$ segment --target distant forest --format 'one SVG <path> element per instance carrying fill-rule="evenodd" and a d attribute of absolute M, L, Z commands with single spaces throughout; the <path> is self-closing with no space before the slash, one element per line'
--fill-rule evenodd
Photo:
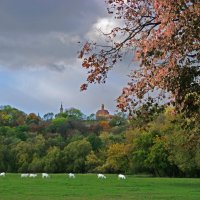
<path fill-rule="evenodd" d="M 94 113 L 87 117 L 78 109 L 72 108 L 58 114 L 48 113 L 41 117 L 33 113 L 27 114 L 22 111 L 10 106 L 0 106 L 0 172 L 38 172 L 59 173 L 64 172 L 87 173 L 95 173 L 99 172 L 108 173 L 145 174 L 156 176 L 185 177 L 200 177 L 200 138 L 198 133 L 200 128 L 198 121 L 191 122 L 191 119 L 185 119 L 181 114 L 177 113 L 172 106 L 151 108 L 151 110 L 144 106 L 140 107 L 132 118 L 128 118 L 122 113 L 118 113 L 108 120 L 103 118 L 96 121 Z"/>

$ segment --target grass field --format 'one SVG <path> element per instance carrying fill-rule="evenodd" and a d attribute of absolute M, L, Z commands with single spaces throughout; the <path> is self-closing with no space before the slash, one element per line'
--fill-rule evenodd
<path fill-rule="evenodd" d="M 40 173 L 37 178 L 20 178 L 20 174 L 6 174 L 6 177 L 0 177 L 0 200 L 112 200 L 127 200 L 131 199 L 138 200 L 158 200 L 156 199 L 165 200 L 200 200 L 200 179 L 172 178 L 150 178 L 127 176 L 127 180 L 118 180 L 116 175 L 107 175 L 107 179 L 97 179 L 96 174 L 78 174 L 75 179 L 69 179 L 66 174 L 51 174 L 50 179 L 42 179 Z"/>

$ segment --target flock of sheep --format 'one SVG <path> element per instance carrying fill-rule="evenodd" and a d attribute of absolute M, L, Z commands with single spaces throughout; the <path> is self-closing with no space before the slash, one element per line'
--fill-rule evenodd
<path fill-rule="evenodd" d="M 23 178 L 29 177 L 33 178 L 37 177 L 37 174 L 29 173 L 31 174 L 27 173 L 23 173 L 21 174 L 21 178 Z M 103 174 L 97 174 L 97 178 L 100 179 L 106 179 L 106 176 Z M 42 173 L 42 178 L 48 178 L 51 176 L 47 173 Z M 118 179 L 126 179 L 125 175 L 121 174 L 119 174 L 118 177 Z M 75 174 L 73 173 L 69 173 L 68 176 L 70 178 L 75 178 Z M 0 175 L 0 177 L 5 177 L 6 173 L 5 172 L 1 172 Z"/>
<path fill-rule="evenodd" d="M 106 179 L 106 176 L 103 174 L 97 174 L 98 179 Z M 126 179 L 125 175 L 121 174 L 119 174 L 118 177 L 118 179 Z M 69 178 L 75 178 L 75 174 L 71 173 L 68 174 Z"/>
<path fill-rule="evenodd" d="M 21 174 L 21 178 L 30 177 L 34 178 L 37 177 L 37 174 L 29 173 L 31 174 L 25 173 L 23 174 Z M 42 178 L 46 178 L 50 177 L 49 174 L 46 173 L 42 173 Z"/>

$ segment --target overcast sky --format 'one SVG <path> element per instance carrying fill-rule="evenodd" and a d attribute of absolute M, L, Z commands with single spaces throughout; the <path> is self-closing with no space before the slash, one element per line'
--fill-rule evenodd
<path fill-rule="evenodd" d="M 106 85 L 91 85 L 88 90 L 84 92 L 80 92 L 80 86 L 86 79 L 87 72 L 81 68 L 81 61 L 77 59 L 77 52 L 79 49 L 78 41 L 84 41 L 88 39 L 99 39 L 99 29 L 105 31 L 117 23 L 107 14 L 106 7 L 104 0 L 0 0 L 0 105 L 10 105 L 19 109 L 27 113 L 40 113 L 41 116 L 48 112 L 58 113 L 61 102 L 64 108 L 74 107 L 79 109 L 87 115 L 95 113 L 103 102 L 106 108 L 112 113 L 116 110 L 116 104 L 115 100 L 120 93 L 123 86 L 126 84 L 129 67 L 120 65 L 117 69 L 110 72 Z"/>

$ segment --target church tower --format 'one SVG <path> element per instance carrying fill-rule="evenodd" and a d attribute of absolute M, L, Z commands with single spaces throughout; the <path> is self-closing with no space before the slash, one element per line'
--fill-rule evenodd
<path fill-rule="evenodd" d="M 60 113 L 63 113 L 63 108 L 62 103 L 61 101 Z"/>
<path fill-rule="evenodd" d="M 111 115 L 109 114 L 108 110 L 105 109 L 104 104 L 102 104 L 101 107 L 101 109 L 96 112 L 96 118 L 97 120 L 102 119 L 110 119 Z"/>

